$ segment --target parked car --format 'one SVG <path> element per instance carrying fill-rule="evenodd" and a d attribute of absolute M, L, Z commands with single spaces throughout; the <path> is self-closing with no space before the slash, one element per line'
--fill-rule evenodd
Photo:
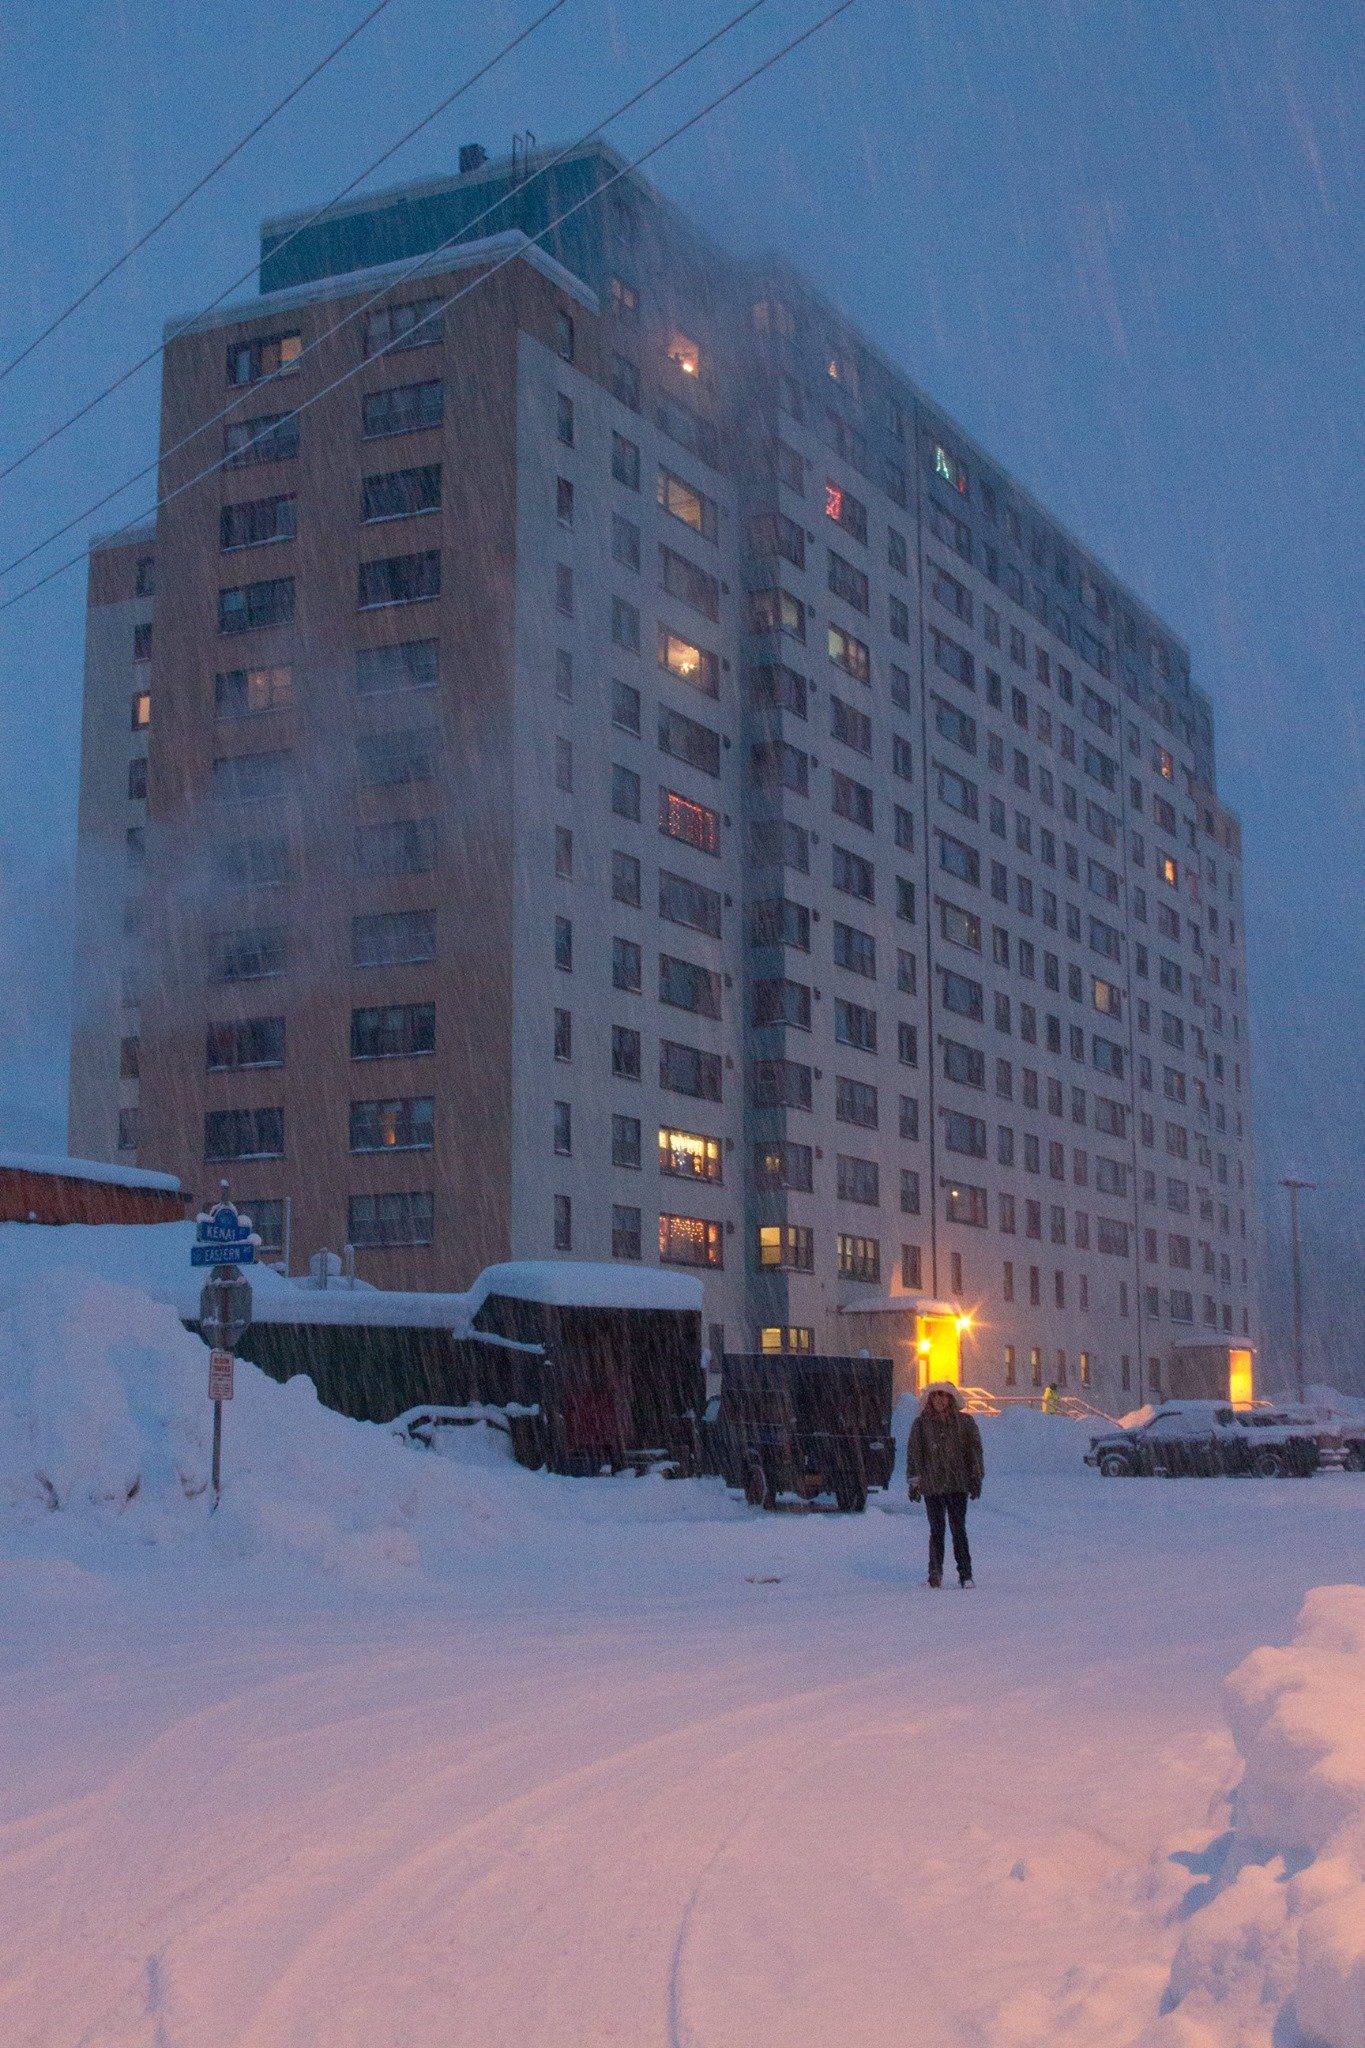
<path fill-rule="evenodd" d="M 719 1472 L 729 1486 L 743 1490 L 751 1505 L 775 1507 L 784 1498 L 810 1502 L 827 1495 L 840 1511 L 864 1510 L 870 1489 L 888 1486 L 896 1453 L 891 1431 L 892 1367 L 890 1359 L 809 1355 L 727 1354 L 723 1360 L 720 1396 L 707 1404 L 707 1468 Z"/>
<path fill-rule="evenodd" d="M 1126 1417 L 1112 1431 L 1093 1437 L 1084 1459 L 1105 1477 L 1250 1475 L 1263 1477 L 1306 1476 L 1317 1470 L 1322 1458 L 1313 1425 L 1274 1409 L 1238 1408 L 1216 1401 L 1190 1400 L 1145 1407 Z"/>

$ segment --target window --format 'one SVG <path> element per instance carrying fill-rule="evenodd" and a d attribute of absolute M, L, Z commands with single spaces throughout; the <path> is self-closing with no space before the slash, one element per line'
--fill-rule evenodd
<path fill-rule="evenodd" d="M 860 1235 L 840 1232 L 836 1239 L 836 1261 L 839 1278 L 865 1282 L 877 1282 L 880 1278 L 880 1245 L 877 1239 Z"/>
<path fill-rule="evenodd" d="M 774 1141 L 755 1145 L 754 1151 L 754 1183 L 760 1189 L 811 1192 L 813 1185 L 813 1152 L 811 1147 L 786 1141 Z"/>
<path fill-rule="evenodd" d="M 629 652 L 638 653 L 640 648 L 640 616 L 638 608 L 618 596 L 613 596 L 611 602 L 611 637 L 614 644 Z"/>
<path fill-rule="evenodd" d="M 224 448 L 225 466 L 229 468 L 292 459 L 297 456 L 300 443 L 299 420 L 286 414 L 261 416 L 247 420 L 229 422 L 224 429 Z"/>
<path fill-rule="evenodd" d="M 615 561 L 632 570 L 639 571 L 641 561 L 640 530 L 638 526 L 618 515 L 612 515 L 612 554 Z"/>
<path fill-rule="evenodd" d="M 868 756 L 872 754 L 872 725 L 870 717 L 831 694 L 830 701 L 831 735 L 841 743 Z"/>
<path fill-rule="evenodd" d="M 721 894 L 683 877 L 661 870 L 659 880 L 659 916 L 665 919 L 717 937 L 721 931 Z"/>
<path fill-rule="evenodd" d="M 660 1045 L 660 1085 L 664 1090 L 715 1102 L 722 1101 L 722 1063 L 720 1055 L 665 1040 Z"/>
<path fill-rule="evenodd" d="M 261 377 L 287 377 L 295 367 L 303 351 L 303 340 L 296 334 L 259 334 L 249 342 L 232 342 L 227 349 L 227 384 L 232 385 L 246 385 L 260 382 Z"/>
<path fill-rule="evenodd" d="M 756 633 L 781 633 L 804 643 L 806 636 L 806 621 L 805 608 L 801 601 L 782 588 L 769 588 L 749 593 L 749 630 Z"/>
<path fill-rule="evenodd" d="M 835 1038 L 837 1042 L 874 1054 L 877 1049 L 877 1019 L 874 1011 L 839 997 L 835 1002 L 834 1011 Z"/>
<path fill-rule="evenodd" d="M 206 1035 L 206 1071 L 230 1071 L 283 1066 L 285 1057 L 285 1021 L 283 1017 L 260 1017 L 209 1024 Z M 126 1041 L 136 1046 L 137 1040 Z"/>
<path fill-rule="evenodd" d="M 356 688 L 359 695 L 385 694 L 393 691 L 434 686 L 439 678 L 439 643 L 433 639 L 406 642 L 359 650 L 356 659 Z"/>
<path fill-rule="evenodd" d="M 611 1042 L 611 1070 L 613 1077 L 639 1081 L 642 1077 L 642 1041 L 640 1032 L 632 1027 L 617 1025 L 612 1027 Z"/>
<path fill-rule="evenodd" d="M 980 856 L 974 849 L 949 834 L 940 831 L 935 834 L 939 844 L 939 864 L 942 871 L 974 886 L 980 886 Z"/>
<path fill-rule="evenodd" d="M 368 476 L 363 480 L 361 522 L 373 522 L 440 511 L 442 501 L 442 469 L 439 463 Z"/>
<path fill-rule="evenodd" d="M 638 446 L 619 433 L 612 432 L 612 447 L 611 472 L 613 479 L 634 491 L 640 490 L 640 452 Z"/>
<path fill-rule="evenodd" d="M 878 1127 L 878 1093 L 875 1086 L 846 1077 L 836 1077 L 836 1120 L 872 1130 Z"/>
<path fill-rule="evenodd" d="M 721 978 L 719 974 L 692 963 L 664 954 L 659 957 L 659 1000 L 665 1004 L 718 1020 L 721 1015 Z"/>
<path fill-rule="evenodd" d="M 572 1153 L 572 1124 L 571 1105 L 565 1101 L 556 1101 L 553 1106 L 553 1148 L 556 1155 L 569 1157 Z"/>
<path fill-rule="evenodd" d="M 659 831 L 670 840 L 681 840 L 685 846 L 695 846 L 700 854 L 718 854 L 720 850 L 720 813 L 711 810 L 702 803 L 692 803 L 691 797 L 680 797 L 671 787 L 659 790 Z"/>
<path fill-rule="evenodd" d="M 712 729 L 668 707 L 660 707 L 658 723 L 658 743 L 661 751 L 683 761 L 707 774 L 716 777 L 720 775 L 721 743 L 720 735 Z"/>
<path fill-rule="evenodd" d="M 615 989 L 630 992 L 639 992 L 642 985 L 642 952 L 639 944 L 620 937 L 614 937 L 612 943 L 612 984 Z"/>
<path fill-rule="evenodd" d="M 751 989 L 751 1022 L 757 1027 L 782 1025 L 809 1031 L 811 1027 L 811 991 L 808 985 L 780 977 L 759 977 L 753 983 Z"/>
<path fill-rule="evenodd" d="M 984 995 L 981 983 L 952 970 L 941 970 L 942 982 L 942 1000 L 944 1009 L 976 1021 L 984 1021 Z"/>
<path fill-rule="evenodd" d="M 430 780 L 434 773 L 438 741 L 436 729 L 429 728 L 395 729 L 372 733 L 362 733 L 357 736 L 357 759 L 359 780 L 364 787 L 392 787 Z"/>
<path fill-rule="evenodd" d="M 434 1097 L 397 1098 L 351 1102 L 350 1107 L 349 1146 L 354 1153 L 396 1150 L 431 1150 L 433 1139 Z"/>
<path fill-rule="evenodd" d="M 295 614 L 295 580 L 290 577 L 255 583 L 243 587 L 220 590 L 218 604 L 218 629 L 221 634 L 235 633 L 291 623 Z"/>
<path fill-rule="evenodd" d="M 642 1161 L 641 1140 L 641 1124 L 638 1118 L 617 1114 L 612 1116 L 612 1162 L 614 1166 L 630 1170 L 640 1170 Z"/>
<path fill-rule="evenodd" d="M 874 901 L 875 889 L 874 869 L 871 863 L 860 856 L 835 844 L 832 849 L 833 885 L 835 890 L 870 903 Z"/>
<path fill-rule="evenodd" d="M 612 899 L 632 907 L 640 907 L 641 901 L 640 874 L 640 864 L 637 858 L 615 850 L 612 855 Z"/>
<path fill-rule="evenodd" d="M 869 647 L 832 623 L 827 631 L 827 650 L 830 661 L 861 683 L 871 684 L 871 661 Z"/>
<path fill-rule="evenodd" d="M 978 785 L 940 764 L 935 764 L 937 793 L 941 802 L 969 820 L 976 821 L 978 817 Z"/>
<path fill-rule="evenodd" d="M 697 378 L 701 373 L 700 349 L 697 343 L 675 328 L 671 333 L 666 350 L 667 359 L 685 375 Z"/>
<path fill-rule="evenodd" d="M 362 431 L 365 438 L 377 438 L 437 427 L 443 421 L 443 384 L 438 380 L 366 393 L 362 400 Z"/>
<path fill-rule="evenodd" d="M 704 539 L 713 542 L 717 539 L 718 515 L 716 502 L 666 468 L 660 467 L 657 480 L 657 501 L 662 509 L 692 529 Z"/>
<path fill-rule="evenodd" d="M 145 597 L 153 595 L 155 590 L 155 561 L 153 556 L 139 557 L 136 565 L 135 584 L 136 595 Z"/>
<path fill-rule="evenodd" d="M 613 1205 L 611 1213 L 611 1254 L 614 1259 L 638 1261 L 642 1258 L 642 1221 L 640 1208 L 626 1205 Z"/>
<path fill-rule="evenodd" d="M 220 514 L 220 549 L 224 552 L 293 539 L 297 530 L 297 497 L 284 494 L 222 507 Z"/>
<path fill-rule="evenodd" d="M 983 1188 L 971 1186 L 964 1183 L 949 1183 L 946 1188 L 945 1211 L 946 1220 L 980 1228 L 987 1227 L 988 1214 L 987 1191 Z"/>
<path fill-rule="evenodd" d="M 879 1206 L 879 1170 L 877 1162 L 847 1155 L 837 1155 L 837 1195 L 840 1200 L 868 1206 Z"/>
<path fill-rule="evenodd" d="M 357 967 L 376 967 L 425 961 L 435 958 L 435 913 L 429 909 L 359 916 L 352 918 L 352 964 Z"/>
<path fill-rule="evenodd" d="M 759 1225 L 757 1235 L 758 1265 L 760 1270 L 814 1271 L 814 1240 L 812 1228 L 795 1224 Z"/>
<path fill-rule="evenodd" d="M 967 650 L 935 628 L 931 628 L 931 638 L 935 665 L 943 672 L 970 689 L 975 688 L 975 675 L 974 658 Z"/>
<path fill-rule="evenodd" d="M 830 592 L 855 609 L 867 614 L 869 608 L 869 585 L 867 575 L 833 550 L 828 550 L 827 584 Z"/>
<path fill-rule="evenodd" d="M 974 719 L 946 701 L 934 697 L 935 727 L 939 734 L 974 756 L 977 751 L 977 727 Z"/>
<path fill-rule="evenodd" d="M 282 1107 L 208 1112 L 205 1117 L 205 1159 L 209 1162 L 281 1157 L 284 1149 L 284 1113 Z"/>
<path fill-rule="evenodd" d="M 432 1242 L 433 1196 L 429 1192 L 351 1196 L 348 1205 L 347 1234 L 349 1243 L 359 1248 L 404 1245 L 428 1245 Z"/>
<path fill-rule="evenodd" d="M 612 314 L 627 324 L 639 324 L 639 299 L 637 289 L 618 276 L 612 275 L 610 289 Z"/>
<path fill-rule="evenodd" d="M 438 550 L 362 563 L 358 571 L 358 608 L 363 609 L 434 599 L 441 594 L 441 558 Z"/>
<path fill-rule="evenodd" d="M 429 298 L 384 306 L 368 312 L 365 318 L 364 351 L 366 357 L 402 352 L 412 348 L 438 344 L 443 338 L 443 314 L 439 299 Z"/>
<path fill-rule="evenodd" d="M 215 800 L 224 803 L 239 803 L 281 799 L 291 787 L 293 756 L 287 749 L 218 758 L 212 764 L 212 789 Z"/>
<path fill-rule="evenodd" d="M 833 769 L 831 775 L 832 808 L 834 813 L 870 832 L 874 829 L 873 795 L 871 789 Z"/>
<path fill-rule="evenodd" d="M 389 821 L 375 825 L 356 828 L 355 843 L 357 866 L 361 875 L 372 876 L 428 873 L 436 867 L 436 821 L 432 818 Z"/>
<path fill-rule="evenodd" d="M 837 524 L 857 541 L 865 544 L 867 539 L 867 509 L 849 490 L 831 481 L 826 481 L 824 499 L 825 516 Z"/>
<path fill-rule="evenodd" d="M 949 1040 L 943 1040 L 943 1070 L 946 1079 L 979 1088 L 985 1087 L 985 1055 L 977 1049 Z"/>
<path fill-rule="evenodd" d="M 220 672 L 215 676 L 215 717 L 222 719 L 239 718 L 291 707 L 294 701 L 292 667 L 285 665 Z"/>
<path fill-rule="evenodd" d="M 666 396 L 655 407 L 655 421 L 660 430 L 680 446 L 714 467 L 718 459 L 718 438 L 714 425 L 687 406 Z"/>
<path fill-rule="evenodd" d="M 556 407 L 556 427 L 557 437 L 563 445 L 571 447 L 575 445 L 575 411 L 572 399 L 563 393 L 558 393 Z"/>
<path fill-rule="evenodd" d="M 812 1069 L 808 1066 L 782 1059 L 755 1060 L 752 1070 L 752 1088 L 754 1104 L 759 1107 L 783 1107 L 808 1110 L 812 1107 Z"/>
<path fill-rule="evenodd" d="M 722 1148 L 719 1140 L 700 1134 L 665 1126 L 658 1131 L 658 1164 L 660 1173 L 665 1176 L 719 1184 L 722 1179 Z"/>
<path fill-rule="evenodd" d="M 435 1005 L 432 1001 L 411 1004 L 356 1008 L 352 1010 L 350 1026 L 350 1055 L 352 1059 L 369 1059 L 418 1056 L 433 1053 L 435 1049 Z"/>
<path fill-rule="evenodd" d="M 140 662 L 151 661 L 153 645 L 153 622 L 145 622 L 135 626 L 133 638 L 133 660 Z"/>
<path fill-rule="evenodd" d="M 679 1215 L 661 1214 L 659 1221 L 659 1255 L 661 1263 L 717 1269 L 723 1266 L 723 1232 L 720 1223 Z"/>
<path fill-rule="evenodd" d="M 568 1251 L 572 1249 L 572 1205 L 570 1196 L 556 1193 L 553 1198 L 553 1244 L 556 1251 Z"/>
<path fill-rule="evenodd" d="M 719 695 L 719 663 L 716 654 L 702 650 L 661 626 L 658 638 L 658 657 L 660 666 L 670 673 L 713 698 Z"/>
<path fill-rule="evenodd" d="M 987 1157 L 987 1129 L 984 1120 L 957 1111 L 947 1111 L 944 1116 L 944 1142 L 946 1150 L 983 1158 Z"/>
<path fill-rule="evenodd" d="M 876 975 L 876 940 L 869 934 L 836 920 L 833 929 L 833 955 L 835 964 L 852 972 L 874 979 Z"/>

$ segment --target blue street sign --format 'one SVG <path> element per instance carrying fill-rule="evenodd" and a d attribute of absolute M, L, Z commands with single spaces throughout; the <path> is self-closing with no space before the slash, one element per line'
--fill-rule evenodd
<path fill-rule="evenodd" d="M 234 1218 L 228 1221 L 218 1217 L 211 1217 L 197 1224 L 196 1235 L 198 1242 L 213 1244 L 247 1242 L 252 1234 L 249 1224 Z"/>
<path fill-rule="evenodd" d="M 249 1219 L 243 1218 L 231 1203 L 218 1203 L 212 1210 L 196 1219 L 196 1241 L 201 1244 L 222 1245 L 248 1242 L 252 1236 Z"/>
<path fill-rule="evenodd" d="M 190 1255 L 192 1267 L 223 1265 L 241 1265 L 253 1263 L 255 1248 L 248 1235 L 247 1240 L 192 1246 Z"/>

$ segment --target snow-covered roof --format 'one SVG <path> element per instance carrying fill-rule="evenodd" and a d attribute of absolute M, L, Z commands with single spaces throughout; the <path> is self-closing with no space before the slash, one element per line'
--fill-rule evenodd
<path fill-rule="evenodd" d="M 470 1335 L 472 1319 L 491 1294 L 561 1306 L 701 1311 L 703 1284 L 691 1275 L 586 1262 L 512 1262 L 487 1268 L 467 1293 L 403 1292 L 333 1278 L 325 1289 L 306 1278 L 287 1278 L 263 1262 L 244 1269 L 253 1289 L 253 1321 L 318 1325 L 435 1328 Z M 190 1267 L 190 1251 L 195 1241 L 195 1223 L 188 1221 L 142 1225 L 78 1225 L 0 1224 L 0 1285 L 55 1266 L 71 1268 L 136 1287 L 173 1306 L 183 1319 L 196 1319 L 205 1269 Z"/>
<path fill-rule="evenodd" d="M 119 1186 L 179 1193 L 182 1185 L 177 1177 L 169 1174 L 123 1165 L 17 1151 L 0 1150 L 0 1168 Z"/>
<path fill-rule="evenodd" d="M 492 1294 L 552 1306 L 701 1312 L 703 1304 L 703 1283 L 692 1275 L 656 1268 L 568 1260 L 507 1262 L 484 1269 L 465 1298 L 471 1317 Z"/>

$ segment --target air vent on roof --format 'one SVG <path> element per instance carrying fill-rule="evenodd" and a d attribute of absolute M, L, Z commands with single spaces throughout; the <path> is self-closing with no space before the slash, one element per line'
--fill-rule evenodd
<path fill-rule="evenodd" d="M 471 143 L 459 147 L 458 165 L 460 174 L 472 172 L 488 161 L 488 152 L 481 144 Z"/>

